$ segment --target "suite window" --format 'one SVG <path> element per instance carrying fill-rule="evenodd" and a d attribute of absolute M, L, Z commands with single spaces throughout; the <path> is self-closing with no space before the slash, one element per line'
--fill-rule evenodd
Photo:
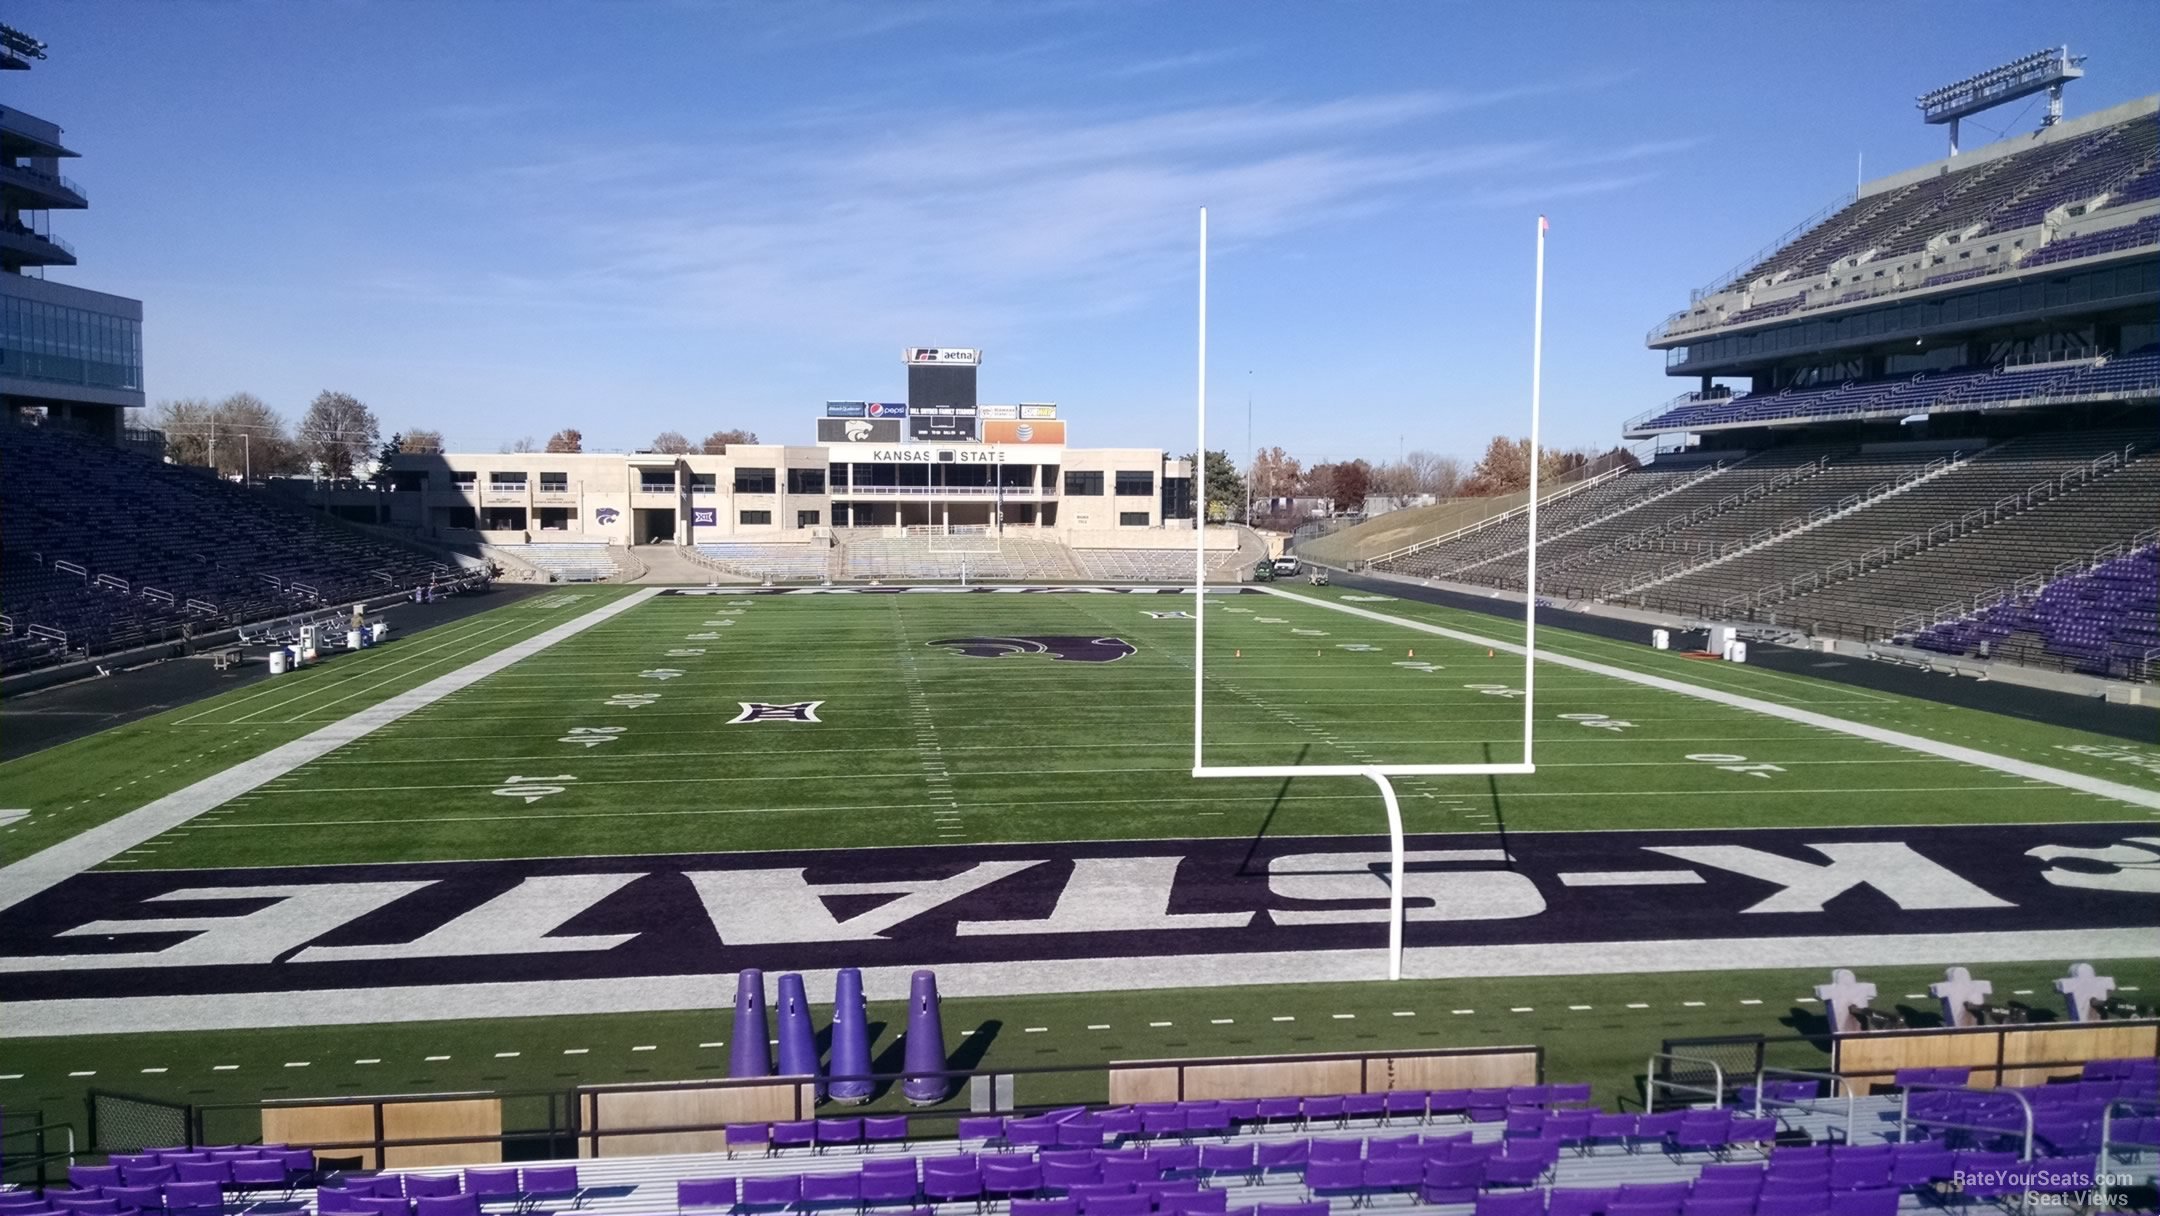
<path fill-rule="evenodd" d="M 768 510 L 741 510 L 738 517 L 740 526 L 769 526 L 772 522 L 772 512 Z"/>
<path fill-rule="evenodd" d="M 830 484 L 837 488 L 847 487 L 850 483 L 849 472 L 849 465 L 842 463 L 833 463 L 829 467 Z"/>
<path fill-rule="evenodd" d="M 1143 511 L 1138 512 L 1121 512 L 1119 516 L 1119 523 L 1121 527 L 1147 527 L 1150 523 L 1150 513 Z"/>
<path fill-rule="evenodd" d="M 1118 471 L 1115 476 L 1114 493 L 1118 496 L 1152 496 L 1154 492 L 1154 474 L 1150 471 Z"/>
<path fill-rule="evenodd" d="M 1064 492 L 1066 496 L 1101 496 L 1104 491 L 1104 474 L 1100 471 L 1069 471 L 1064 474 Z"/>
<path fill-rule="evenodd" d="M 817 510 L 799 510 L 796 514 L 796 527 L 801 528 L 813 528 L 819 526 L 821 512 Z"/>
<path fill-rule="evenodd" d="M 826 486 L 826 470 L 816 468 L 791 468 L 787 471 L 788 492 L 792 494 L 824 494 Z"/>
<path fill-rule="evenodd" d="M 474 489 L 478 473 L 469 471 L 452 471 L 453 486 L 460 491 L 470 492 Z"/>
<path fill-rule="evenodd" d="M 567 474 L 562 472 L 550 472 L 542 471 L 539 476 L 539 490 L 543 493 L 568 493 L 568 481 Z"/>
<path fill-rule="evenodd" d="M 770 494 L 776 492 L 776 476 L 774 468 L 739 468 L 735 471 L 734 492 L 738 494 Z"/>

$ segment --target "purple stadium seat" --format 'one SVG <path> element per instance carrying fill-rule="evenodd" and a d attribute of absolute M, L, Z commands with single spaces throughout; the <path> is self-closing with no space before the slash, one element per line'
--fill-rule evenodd
<path fill-rule="evenodd" d="M 1156 1202 L 1157 1210 L 1167 1216 L 1223 1216 L 1228 1210 L 1228 1192 L 1220 1189 L 1157 1195 Z"/>
<path fill-rule="evenodd" d="M 1531 1191 L 1512 1191 L 1508 1192 L 1491 1192 L 1480 1194 L 1476 1197 L 1473 1216 L 1542 1216 L 1545 1209 L 1545 1197 L 1543 1193 Z"/>
<path fill-rule="evenodd" d="M 230 1161 L 214 1159 L 200 1162 L 181 1162 L 176 1165 L 176 1179 L 182 1182 L 210 1182 L 222 1185 L 232 1180 L 232 1166 Z"/>
<path fill-rule="evenodd" d="M 123 1210 L 142 1211 L 159 1211 L 164 1205 L 161 1188 L 154 1186 L 130 1186 L 122 1185 L 104 1187 L 99 1190 L 103 1197 L 117 1202 Z"/>
<path fill-rule="evenodd" d="M 1303 1119 L 1302 1100 L 1295 1097 L 1268 1097 L 1257 1100 L 1255 1114 L 1256 1119 L 1263 1122 L 1294 1121 Z"/>
<path fill-rule="evenodd" d="M 1102 1179 L 1103 1183 L 1117 1183 L 1129 1185 L 1145 1181 L 1154 1181 L 1160 1178 L 1160 1167 L 1154 1163 L 1143 1159 L 1125 1158 L 1106 1158 L 1101 1163 Z"/>
<path fill-rule="evenodd" d="M 1403 1118 L 1421 1122 L 1426 1119 L 1428 1092 L 1421 1090 L 1390 1090 L 1383 1093 L 1383 1122 L 1391 1122 L 1397 1118 Z"/>
<path fill-rule="evenodd" d="M 77 1189 L 92 1190 L 102 1187 L 122 1184 L 121 1170 L 117 1167 L 108 1165 L 104 1166 L 68 1166 L 67 1173 L 69 1184 Z"/>
<path fill-rule="evenodd" d="M 817 1124 L 815 1119 L 778 1121 L 772 1125 L 770 1147 L 775 1152 L 790 1148 L 810 1148 L 815 1145 Z"/>
<path fill-rule="evenodd" d="M 727 1125 L 724 1131 L 724 1143 L 727 1156 L 732 1157 L 737 1150 L 754 1147 L 769 1151 L 771 1136 L 771 1124 L 761 1123 L 732 1123 Z"/>
<path fill-rule="evenodd" d="M 1152 1200 L 1148 1196 L 1136 1194 L 1090 1196 L 1079 1201 L 1081 1216 L 1149 1216 L 1152 1208 Z"/>
<path fill-rule="evenodd" d="M 1305 1123 L 1309 1126 L 1317 1122 L 1332 1122 L 1340 1125 L 1345 1120 L 1345 1108 L 1343 1099 L 1340 1095 L 1304 1097 L 1300 1102 L 1300 1112 Z"/>
<path fill-rule="evenodd" d="M 1413 1134 L 1405 1136 L 1389 1137 L 1371 1136 L 1366 1142 L 1366 1159 L 1418 1158 L 1422 1156 L 1423 1141 L 1419 1135 Z"/>
<path fill-rule="evenodd" d="M 738 1184 L 736 1178 L 711 1178 L 707 1179 L 685 1179 L 677 1181 L 676 1194 L 676 1211 L 680 1212 L 705 1209 L 731 1210 L 738 1200 Z"/>
<path fill-rule="evenodd" d="M 1107 1139 L 1116 1139 L 1138 1135 L 1142 1129 L 1139 1111 L 1129 1107 L 1111 1109 L 1100 1112 L 1098 1119 L 1102 1125 Z"/>
<path fill-rule="evenodd" d="M 746 1212 L 764 1210 L 781 1211 L 801 1203 L 803 1191 L 803 1179 L 801 1175 L 789 1174 L 774 1176 L 751 1176 L 740 1179 L 739 1208 Z"/>
<path fill-rule="evenodd" d="M 1433 1204 L 1450 1204 L 1470 1202 L 1475 1198 L 1484 1175 L 1484 1164 L 1478 1161 L 1445 1162 L 1429 1160 L 1423 1163 L 1420 1179 L 1419 1197 L 1423 1202 Z"/>
<path fill-rule="evenodd" d="M 232 1189 L 249 1191 L 288 1188 L 291 1176 L 281 1157 L 265 1157 L 232 1161 Z M 457 1180 L 453 1177 L 450 1181 L 454 1189 Z"/>
<path fill-rule="evenodd" d="M 807 1175 L 802 1178 L 802 1202 L 805 1208 L 821 1205 L 855 1208 L 862 1206 L 862 1179 L 859 1171 L 843 1174 Z"/>
<path fill-rule="evenodd" d="M 1816 1192 L 1773 1195 L 1766 1193 L 1757 1200 L 1755 1207 L 1756 1216 L 1828 1216 L 1830 1205 L 1829 1192 Z"/>
<path fill-rule="evenodd" d="M 1300 1168 L 1309 1160 L 1311 1141 L 1299 1139 L 1285 1141 L 1261 1142 L 1255 1146 L 1255 1168 L 1263 1174 L 1269 1170 Z"/>
<path fill-rule="evenodd" d="M 1304 1203 L 1300 1204 L 1261 1204 L 1257 1206 L 1256 1216 L 1330 1216 L 1330 1210 L 1327 1205 L 1316 1203 Z"/>
<path fill-rule="evenodd" d="M 414 1200 L 414 1216 L 480 1216 L 480 1202 L 478 1196 L 462 1193 L 426 1196 Z"/>
<path fill-rule="evenodd" d="M 432 1198 L 462 1193 L 462 1179 L 455 1175 L 404 1175 L 402 1179 L 403 1194 L 411 1199 Z"/>
<path fill-rule="evenodd" d="M 867 1206 L 883 1204 L 914 1204 L 921 1192 L 914 1159 L 909 1158 L 901 1162 L 865 1162 L 861 1172 L 860 1200 Z"/>
<path fill-rule="evenodd" d="M 1078 1216 L 1079 1208 L 1077 1201 L 1067 1198 L 1032 1199 L 1018 1198 L 1012 1200 L 1009 1206 L 1009 1216 Z"/>
<path fill-rule="evenodd" d="M 52 1206 L 64 1212 L 75 1213 L 81 1216 L 117 1216 L 121 1209 L 117 1200 L 105 1198 L 96 1190 L 78 1191 L 56 1191 L 47 1193 L 46 1201 Z"/>
<path fill-rule="evenodd" d="M 1830 1197 L 1830 1211 L 1833 1216 L 1895 1216 L 1899 1208 L 1899 1193 L 1896 1189 L 1885 1187 L 1872 1189 L 1833 1192 Z"/>
<path fill-rule="evenodd" d="M 1199 1146 L 1185 1144 L 1181 1145 L 1160 1145 L 1148 1148 L 1145 1152 L 1144 1160 L 1158 1171 L 1158 1176 L 1176 1173 L 1189 1173 L 1195 1171 L 1199 1164 Z"/>
<path fill-rule="evenodd" d="M 527 1206 L 545 1202 L 566 1199 L 571 1201 L 573 1207 L 581 1206 L 583 1201 L 583 1188 L 580 1184 L 578 1166 L 560 1166 L 530 1167 L 521 1171 L 520 1188 Z"/>
<path fill-rule="evenodd" d="M 224 1200 L 219 1183 L 204 1181 L 175 1181 L 164 1186 L 165 1210 L 175 1216 L 184 1213 L 223 1213 Z M 402 1216 L 404 1201 L 400 1199 L 392 1201 L 374 1197 L 361 1197 L 356 1201 L 361 1205 L 358 1211 L 376 1216 Z M 400 1206 L 395 1213 L 380 1205 L 392 1202 Z"/>
<path fill-rule="evenodd" d="M 463 1170 L 465 1192 L 485 1202 L 490 1199 L 515 1200 L 521 1195 L 518 1173 L 515 1169 L 483 1169 Z"/>
<path fill-rule="evenodd" d="M 1470 1090 L 1432 1090 L 1428 1095 L 1428 1110 L 1431 1115 L 1458 1114 L 1468 1111 L 1470 1102 Z"/>
<path fill-rule="evenodd" d="M 1211 1175 L 1228 1174 L 1253 1175 L 1256 1171 L 1256 1144 L 1247 1142 L 1203 1145 L 1199 1150 L 1198 1167 L 1201 1172 Z"/>
<path fill-rule="evenodd" d="M 1004 1142 L 1006 1119 L 1001 1116 L 973 1116 L 961 1118 L 957 1124 L 956 1137 L 963 1141 Z"/>
<path fill-rule="evenodd" d="M 1552 1189 L 1548 1197 L 1548 1216 L 1596 1216 L 1618 1197 L 1618 1187 L 1596 1188 L 1568 1187 Z"/>
<path fill-rule="evenodd" d="M 1339 1159 L 1316 1159 L 1309 1161 L 1304 1172 L 1303 1181 L 1309 1199 L 1317 1199 L 1333 1196 L 1351 1196 L 1362 1192 L 1362 1162 L 1359 1158 Z"/>
<path fill-rule="evenodd" d="M 1080 1118 L 1058 1123 L 1057 1128 L 1056 1145 L 1068 1148 L 1091 1148 L 1103 1145 L 1109 1137 L 1109 1130 L 1101 1119 Z"/>
<path fill-rule="evenodd" d="M 1426 1162 L 1414 1155 L 1389 1158 L 1368 1159 L 1362 1163 L 1361 1182 L 1363 1189 L 1368 1192 L 1415 1189 L 1420 1185 Z"/>
<path fill-rule="evenodd" d="M 1684 1201 L 1680 1199 L 1662 1200 L 1629 1200 L 1617 1197 L 1605 1210 L 1605 1216 L 1679 1216 Z"/>
<path fill-rule="evenodd" d="M 315 1209 L 322 1216 L 342 1216 L 363 1211 L 358 1202 L 366 1196 L 342 1187 L 332 1188 L 318 1188 Z"/>
<path fill-rule="evenodd" d="M 1186 1104 L 1186 1131 L 1192 1135 L 1218 1135 L 1228 1137 L 1232 1128 L 1232 1115 L 1226 1104 L 1219 1102 L 1202 1102 Z"/>
<path fill-rule="evenodd" d="M 829 1146 L 860 1146 L 864 1139 L 864 1120 L 859 1117 L 836 1117 L 814 1119 L 816 1145 L 817 1151 L 822 1152 Z"/>
<path fill-rule="evenodd" d="M 993 1199 L 1008 1199 L 1018 1196 L 1031 1196 L 1044 1188 L 1044 1173 L 1040 1164 L 1033 1161 L 985 1163 L 981 1171 L 982 1187 L 985 1197 Z"/>
<path fill-rule="evenodd" d="M 926 1162 L 920 1190 L 923 1197 L 935 1203 L 946 1203 L 964 1200 L 977 1201 L 983 1197 L 982 1175 L 979 1167 L 934 1169 Z"/>
<path fill-rule="evenodd" d="M 1340 1139 L 1316 1139 L 1311 1141 L 1307 1160 L 1314 1163 L 1330 1163 L 1362 1159 L 1364 1145 L 1362 1140 Z"/>
<path fill-rule="evenodd" d="M 1385 1114 L 1385 1093 L 1355 1093 L 1343 1095 L 1344 1113 L 1346 1119 L 1381 1119 Z"/>
<path fill-rule="evenodd" d="M 1682 1216 L 1754 1216 L 1755 1198 L 1750 1195 L 1733 1196 L 1695 1195 L 1684 1202 L 1681 1209 Z"/>
<path fill-rule="evenodd" d="M 1542 1156 L 1532 1157 L 1516 1157 L 1500 1156 L 1486 1160 L 1484 1179 L 1487 1186 L 1535 1186 L 1540 1184 L 1552 1164 Z"/>

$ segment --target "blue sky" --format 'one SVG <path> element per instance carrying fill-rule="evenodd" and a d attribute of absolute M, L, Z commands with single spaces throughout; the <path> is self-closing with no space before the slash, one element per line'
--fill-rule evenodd
<path fill-rule="evenodd" d="M 1059 401 L 1077 444 L 1191 447 L 1195 208 L 1211 207 L 1213 434 L 1242 455 L 1249 383 L 1257 437 L 1306 458 L 1391 457 L 1404 445 L 1470 456 L 1527 415 L 1533 216 L 1548 212 L 1547 443 L 1609 445 L 1621 420 L 1680 391 L 1641 337 L 1699 286 L 1851 188 L 1858 154 L 1872 177 L 1940 156 L 1943 132 L 1918 122 L 1912 95 L 2022 53 L 2065 42 L 2091 59 L 2068 101 L 2073 116 L 2154 91 L 2160 4 L 1816 3 L 1332 4 L 926 0 L 922 3 L 16 3 L 5 18 L 51 44 L 50 61 L 0 80 L 6 102 L 63 124 L 94 208 L 53 218 L 83 262 L 52 277 L 144 299 L 150 399 L 252 391 L 295 418 L 320 388 L 355 392 L 393 429 L 428 425 L 477 450 L 575 425 L 591 447 L 640 447 L 659 431 L 749 427 L 768 440 L 807 442 L 824 399 L 903 399 L 903 344 L 980 345 L 984 401 Z M 1982 118 L 2021 131 L 2038 117 L 2019 106 Z"/>

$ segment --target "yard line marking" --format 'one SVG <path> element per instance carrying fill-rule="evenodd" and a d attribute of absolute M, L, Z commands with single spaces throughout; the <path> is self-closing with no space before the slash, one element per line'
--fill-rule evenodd
<path fill-rule="evenodd" d="M 232 797 L 258 789 L 345 744 L 350 743 L 633 608 L 660 593 L 658 588 L 646 588 L 482 657 L 469 664 L 190 785 L 0 869 L 0 909 L 8 908 L 188 822 Z"/>
<path fill-rule="evenodd" d="M 1750 998 L 1741 999 L 1739 1003 L 1744 1006 L 1758 1006 L 1763 1004 L 1762 999 Z"/>
<path fill-rule="evenodd" d="M 1519 1014 L 1535 1012 L 1534 1007 L 1511 1007 L 1510 1012 Z"/>
<path fill-rule="evenodd" d="M 656 1045 L 636 1045 L 630 1049 L 634 1052 L 647 1052 L 656 1050 Z"/>
<path fill-rule="evenodd" d="M 374 1065 L 382 1063 L 381 1058 L 360 1058 L 353 1061 L 354 1065 Z"/>
<path fill-rule="evenodd" d="M 725 1046 L 725 1041 L 710 1041 L 697 1044 L 700 1049 L 717 1049 Z"/>
<path fill-rule="evenodd" d="M 1626 1008 L 1633 1009 L 1646 1009 L 1650 1007 L 1647 1003 L 1635 1002 L 1631 1002 L 1626 1004 Z"/>
<path fill-rule="evenodd" d="M 572 1049 L 564 1049 L 562 1054 L 567 1055 L 580 1055 L 589 1054 L 590 1048 L 574 1048 Z"/>
<path fill-rule="evenodd" d="M 1391 1016 L 1400 1017 L 1415 1017 L 1414 1011 L 1394 1011 Z"/>
<path fill-rule="evenodd" d="M 1209 1020 L 1212 1025 L 1229 1025 L 1234 1024 L 1234 1019 L 1226 1018 L 1215 1018 Z"/>
<path fill-rule="evenodd" d="M 495 1052 L 493 1057 L 497 1059 L 512 1058 L 517 1058 L 521 1056 L 521 1052 L 517 1051 Z"/>
<path fill-rule="evenodd" d="M 1682 1001 L 1683 1007 L 1695 1008 L 1700 1007 L 1704 1007 L 1705 1002 L 1699 1001 Z"/>
<path fill-rule="evenodd" d="M 1278 1015 L 1272 1017 L 1272 1021 L 1280 1023 L 1283 1022 L 1293 1022 L 1296 1020 L 1294 1016 Z"/>
<path fill-rule="evenodd" d="M 233 1071 L 237 1070 L 239 1066 L 234 1064 L 213 1065 L 213 1071 Z"/>
<path fill-rule="evenodd" d="M 1089 1024 L 1086 1028 L 1091 1031 L 1111 1030 L 1110 1024 Z"/>
<path fill-rule="evenodd" d="M 151 1067 L 141 1069 L 140 1072 L 144 1074 L 164 1074 L 170 1070 L 166 1067 Z"/>
<path fill-rule="evenodd" d="M 1569 1005 L 1568 1008 L 1571 1011 L 1589 1011 L 1593 1009 L 1593 1006 L 1585 1004 Z"/>
<path fill-rule="evenodd" d="M 2160 809 L 2160 790 L 2150 790 L 1885 728 L 1839 718 L 1805 709 L 1711 688 L 1541 649 L 1540 661 L 1824 729 L 1946 759 L 1955 760 L 2018 777 L 2037 779 L 2072 790 L 2095 794 L 2150 809 Z M 1314 599 L 1269 586 L 1259 590 L 1284 599 L 1523 655 L 1523 646 L 1340 603 Z"/>
<path fill-rule="evenodd" d="M 97 1075 L 96 1070 L 87 1070 L 83 1071 L 72 1071 L 67 1074 L 70 1078 L 93 1077 Z"/>
<path fill-rule="evenodd" d="M 1354 1020 L 1356 1015 L 1349 1013 L 1337 1013 L 1330 1016 L 1336 1020 Z"/>
<path fill-rule="evenodd" d="M 450 1060 L 452 1056 L 446 1055 L 430 1055 L 423 1058 L 427 1062 L 441 1062 Z"/>
<path fill-rule="evenodd" d="M 311 1062 L 307 1061 L 289 1061 L 284 1064 L 284 1068 L 302 1068 L 309 1067 Z"/>
<path fill-rule="evenodd" d="M 1148 1024 L 1152 1028 L 1165 1028 L 1173 1025 L 1173 1023 L 1168 1021 L 1153 1021 Z"/>
<path fill-rule="evenodd" d="M 1047 1032 L 1048 1027 L 1025 1027 L 1023 1033 L 1042 1033 Z"/>

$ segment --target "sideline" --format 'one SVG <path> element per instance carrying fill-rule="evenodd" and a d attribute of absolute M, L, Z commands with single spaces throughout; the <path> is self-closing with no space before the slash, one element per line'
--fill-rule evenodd
<path fill-rule="evenodd" d="M 0 909 L 11 907 L 185 823 L 204 812 L 289 773 L 330 752 L 632 608 L 660 592 L 655 587 L 633 593 L 386 700 L 53 845 L 0 870 Z"/>
<path fill-rule="evenodd" d="M 1989 769 L 2160 811 L 2160 791 L 2150 790 L 1898 731 L 1851 721 L 1808 710 L 1543 650 L 1539 651 L 1539 661 L 1720 704 Z M 1520 645 L 1345 604 L 1320 600 L 1270 587 L 1261 590 L 1291 601 L 1521 655 L 1525 649 Z"/>

